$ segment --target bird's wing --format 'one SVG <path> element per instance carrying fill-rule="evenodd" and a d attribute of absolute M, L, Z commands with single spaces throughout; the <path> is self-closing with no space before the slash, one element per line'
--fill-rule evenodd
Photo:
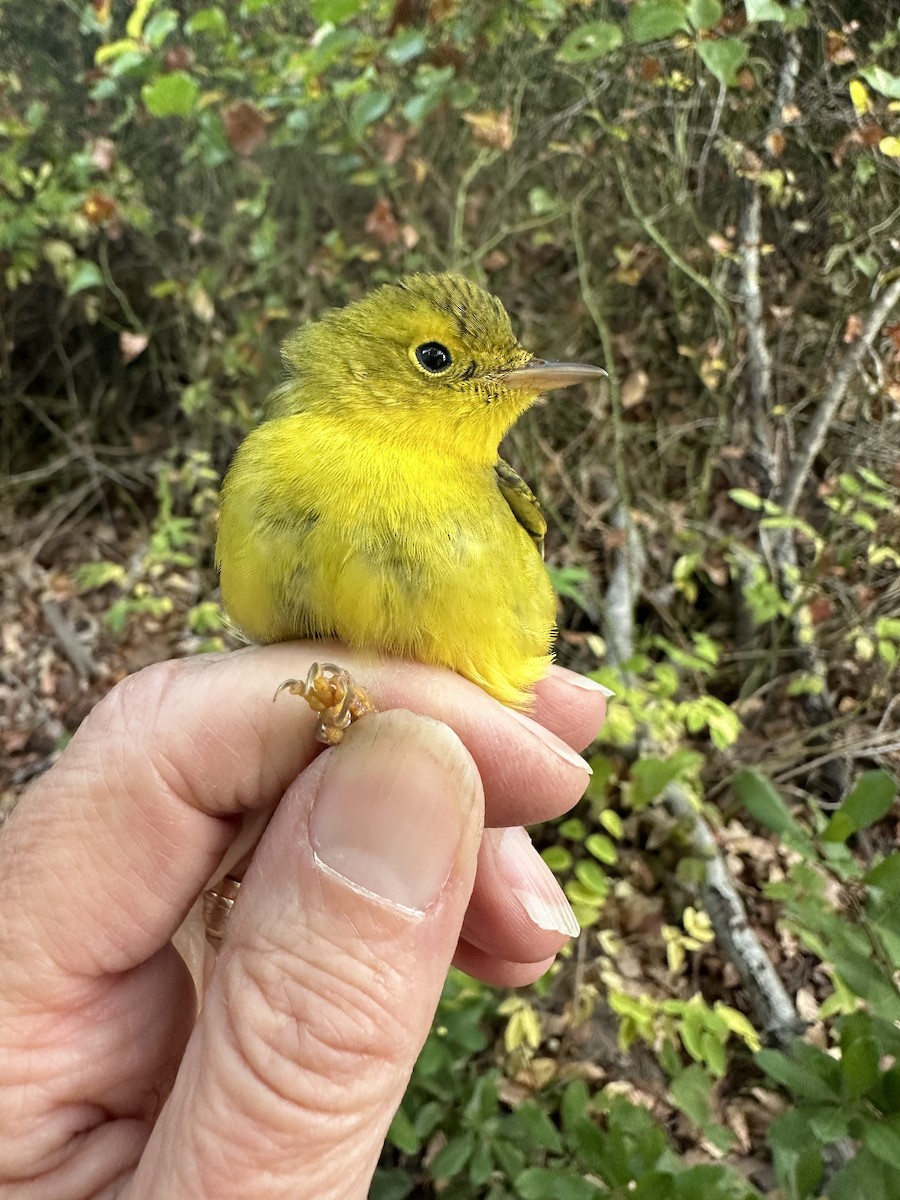
<path fill-rule="evenodd" d="M 517 520 L 532 539 L 543 557 L 545 536 L 547 524 L 537 499 L 527 484 L 508 463 L 499 458 L 494 468 L 500 491 Z"/>

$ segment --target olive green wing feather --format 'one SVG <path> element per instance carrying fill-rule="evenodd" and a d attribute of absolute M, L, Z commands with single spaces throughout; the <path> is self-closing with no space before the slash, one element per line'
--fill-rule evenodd
<path fill-rule="evenodd" d="M 530 536 L 543 557 L 545 533 L 548 527 L 537 499 L 527 484 L 507 462 L 500 458 L 494 467 L 500 491 L 518 522 Z"/>

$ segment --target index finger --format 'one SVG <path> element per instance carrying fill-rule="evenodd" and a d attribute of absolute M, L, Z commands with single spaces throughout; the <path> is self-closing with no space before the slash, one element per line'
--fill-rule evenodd
<path fill-rule="evenodd" d="M 318 753 L 313 716 L 301 701 L 272 703 L 273 691 L 286 676 L 303 674 L 315 657 L 334 657 L 371 692 L 378 708 L 407 708 L 446 722 L 466 744 L 482 776 L 491 824 L 530 824 L 564 811 L 579 799 L 589 778 L 586 765 L 562 739 L 502 707 L 475 686 L 447 671 L 401 662 L 363 663 L 346 649 L 315 644 L 279 645 L 158 664 L 120 683 L 90 714 L 55 767 L 26 796 L 9 822 L 0 851 L 6 858 L 0 877 L 0 911 L 6 914 L 7 963 L 21 963 L 22 982 L 41 987 L 40 959 L 47 970 L 91 976 L 127 970 L 145 960 L 168 941 L 222 857 L 244 811 L 274 807 L 290 783 Z"/>

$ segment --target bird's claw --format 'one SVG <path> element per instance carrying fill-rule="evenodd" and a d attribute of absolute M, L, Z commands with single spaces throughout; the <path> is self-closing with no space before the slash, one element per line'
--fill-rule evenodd
<path fill-rule="evenodd" d="M 305 680 L 293 679 L 285 680 L 276 690 L 274 699 L 283 691 L 287 690 L 290 694 L 304 698 L 312 710 L 321 715 L 315 729 L 316 739 L 328 746 L 334 746 L 340 743 L 347 728 L 355 721 L 368 714 L 376 711 L 374 703 L 365 689 L 353 683 L 350 674 L 343 668 L 333 663 L 314 663 L 310 667 Z"/>

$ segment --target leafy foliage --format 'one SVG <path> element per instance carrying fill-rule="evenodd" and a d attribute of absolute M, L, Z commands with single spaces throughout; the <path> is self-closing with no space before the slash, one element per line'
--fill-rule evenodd
<path fill-rule="evenodd" d="M 896 426 L 900 392 L 900 324 L 887 322 L 862 362 L 859 386 L 822 437 L 800 511 L 774 496 L 748 387 L 747 244 L 739 223 L 749 188 L 764 198 L 757 282 L 764 296 L 759 323 L 772 351 L 772 441 L 793 448 L 805 438 L 840 358 L 859 343 L 873 298 L 896 274 L 896 189 L 900 162 L 897 4 L 864 7 L 850 19 L 827 0 L 633 0 L 480 0 L 181 3 L 54 5 L 42 0 L 0 11 L 0 378 L 8 399 L 0 411 L 5 527 L 42 532 L 33 557 L 52 570 L 71 526 L 90 512 L 107 515 L 113 532 L 69 565 L 71 594 L 98 614 L 114 648 L 143 631 L 168 630 L 179 653 L 222 645 L 210 557 L 217 476 L 278 374 L 277 344 L 289 325 L 407 270 L 456 267 L 480 276 L 510 304 L 535 351 L 604 362 L 611 371 L 610 398 L 535 409 L 509 450 L 539 488 L 551 521 L 550 569 L 563 602 L 561 656 L 616 690 L 586 801 L 541 842 L 583 925 L 587 964 L 566 962 L 529 994 L 501 1001 L 454 978 L 390 1136 L 372 1196 L 703 1198 L 756 1196 L 732 1163 L 747 1146 L 730 1102 L 756 1088 L 772 1093 L 771 1160 L 786 1198 L 898 1195 L 897 971 L 900 858 L 889 846 L 895 787 L 886 772 L 867 772 L 833 812 L 815 773 L 822 738 L 805 728 L 803 703 L 833 692 L 841 702 L 828 738 L 846 735 L 859 757 L 888 755 L 900 641 Z M 695 891 L 706 870 L 661 802 L 674 784 L 707 816 L 796 976 L 814 979 L 804 996 L 809 1035 L 792 1048 L 764 1046 L 724 973 Z M 619 647 L 604 591 L 635 528 L 644 553 L 635 638 Z M 624 1095 L 585 1051 L 559 1049 L 607 1023 L 638 1082 Z M 785 572 L 770 549 L 782 534 L 799 550 Z M 790 104 L 775 105 L 794 55 L 797 83 Z M 801 649 L 816 640 L 829 670 L 813 670 Z M 688 1166 L 679 1153 L 700 1145 L 707 1161 Z M 138 547 L 121 533 L 144 521 Z"/>

